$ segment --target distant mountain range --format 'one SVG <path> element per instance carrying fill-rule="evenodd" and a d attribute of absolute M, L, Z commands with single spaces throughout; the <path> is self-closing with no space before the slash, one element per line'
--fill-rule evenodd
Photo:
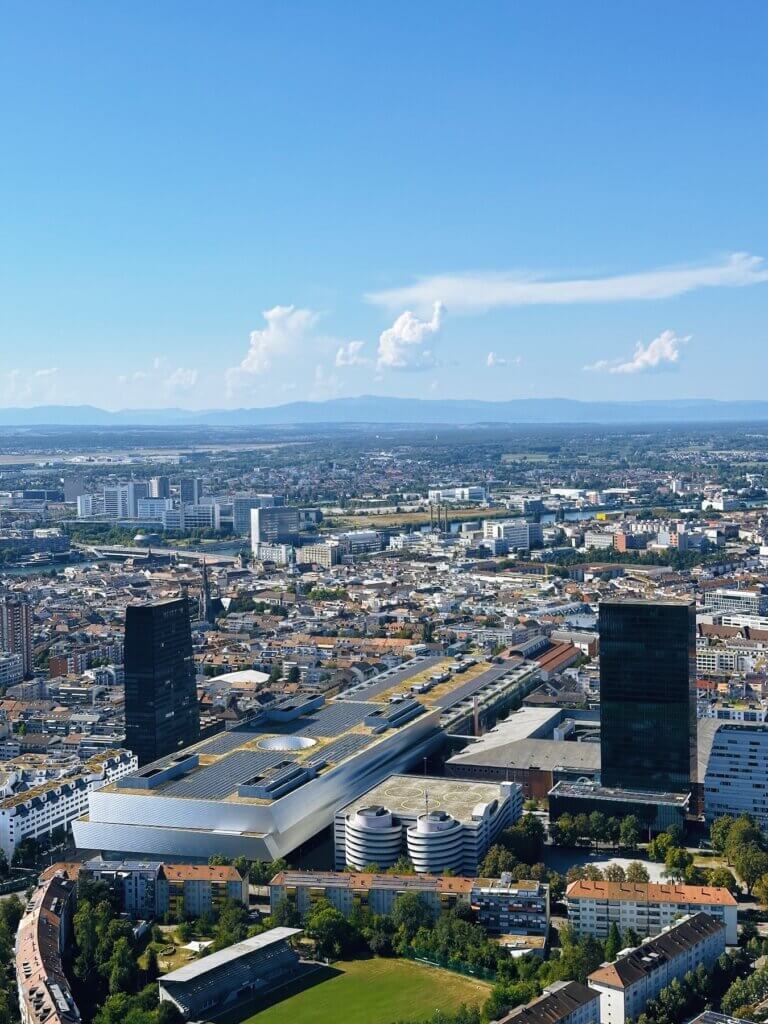
<path fill-rule="evenodd" d="M 0 409 L 0 426 L 281 426 L 313 424 L 437 424 L 462 425 L 496 423 L 519 424 L 544 424 L 585 423 L 608 424 L 714 423 L 768 421 L 768 401 L 718 401 L 705 399 L 625 402 L 599 402 L 557 398 L 486 401 L 471 399 L 418 399 L 375 396 L 362 396 L 354 398 L 338 398 L 320 402 L 300 401 L 271 407 L 191 411 L 175 408 L 123 410 L 112 412 L 88 405 L 20 407 Z"/>

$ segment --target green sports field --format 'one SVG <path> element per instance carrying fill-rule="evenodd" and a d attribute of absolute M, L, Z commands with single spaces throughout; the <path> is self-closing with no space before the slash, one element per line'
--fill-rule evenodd
<path fill-rule="evenodd" d="M 319 973 L 314 983 L 293 994 L 283 989 L 284 998 L 277 999 L 254 1015 L 241 1018 L 242 1024 L 284 1024 L 288 1021 L 299 1021 L 303 1024 L 387 1024 L 402 1020 L 418 1020 L 432 1014 L 436 1009 L 447 1010 L 455 1009 L 462 1003 L 478 1005 L 487 1000 L 491 987 L 488 983 L 405 960 L 375 958 L 366 960 L 337 963 Z M 229 1014 L 226 1021 L 231 1024 L 235 1018 Z"/>

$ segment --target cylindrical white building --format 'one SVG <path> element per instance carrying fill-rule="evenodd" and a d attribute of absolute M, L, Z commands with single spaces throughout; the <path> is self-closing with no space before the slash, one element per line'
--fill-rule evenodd
<path fill-rule="evenodd" d="M 416 824 L 407 829 L 407 848 L 409 856 L 417 873 L 443 873 L 447 868 L 459 874 L 463 870 L 464 850 L 464 829 L 462 823 L 443 811 L 431 811 L 418 816 Z"/>
<path fill-rule="evenodd" d="M 382 869 L 392 866 L 400 856 L 402 841 L 402 826 L 399 820 L 393 818 L 392 813 L 380 804 L 361 808 L 345 817 L 344 835 L 346 863 L 361 871 L 366 865 L 375 863 Z"/>

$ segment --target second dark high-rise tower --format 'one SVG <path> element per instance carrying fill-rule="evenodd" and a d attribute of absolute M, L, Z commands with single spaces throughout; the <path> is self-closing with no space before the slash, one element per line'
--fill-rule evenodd
<path fill-rule="evenodd" d="M 677 601 L 618 600 L 601 602 L 599 612 L 600 648 L 601 780 L 603 787 L 677 793 L 689 792 L 696 772 L 695 626 L 695 608 L 693 604 Z"/>
<path fill-rule="evenodd" d="M 199 737 L 199 711 L 197 699 L 188 598 L 180 598 L 127 606 L 126 614 L 125 641 L 125 692 L 126 746 L 138 756 L 141 766 L 195 742 Z"/>

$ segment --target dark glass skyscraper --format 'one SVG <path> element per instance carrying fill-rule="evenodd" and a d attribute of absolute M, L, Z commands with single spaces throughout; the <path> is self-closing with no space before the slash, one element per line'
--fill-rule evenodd
<path fill-rule="evenodd" d="M 601 780 L 603 787 L 681 793 L 689 792 L 696 773 L 695 610 L 694 604 L 675 601 L 618 600 L 602 602 L 599 608 L 601 724 Z"/>
<path fill-rule="evenodd" d="M 126 746 L 136 754 L 141 766 L 186 746 L 198 740 L 200 729 L 188 599 L 184 597 L 128 606 L 126 612 L 125 639 L 125 694 Z"/>

